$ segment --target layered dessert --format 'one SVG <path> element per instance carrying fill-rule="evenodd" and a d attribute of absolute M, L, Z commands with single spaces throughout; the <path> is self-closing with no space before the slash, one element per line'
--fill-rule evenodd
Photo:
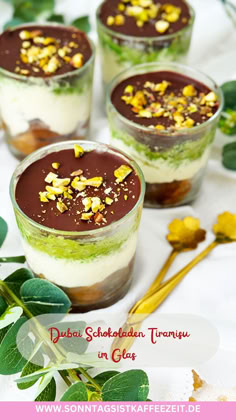
<path fill-rule="evenodd" d="M 10 148 L 17 157 L 21 158 L 44 146 L 66 139 L 85 138 L 88 132 L 91 102 L 94 56 L 94 49 L 86 34 L 75 28 L 54 24 L 49 25 L 28 25 L 17 27 L 13 30 L 7 29 L 0 37 L 0 114 Z"/>
<path fill-rule="evenodd" d="M 122 297 L 127 291 L 131 281 L 135 257 L 138 228 L 141 215 L 144 193 L 144 183 L 141 172 L 137 165 L 124 155 L 114 149 L 107 146 L 86 141 L 77 143 L 65 142 L 39 150 L 22 162 L 18 167 L 12 179 L 11 192 L 18 226 L 22 236 L 25 254 L 29 266 L 36 276 L 47 279 L 65 290 L 72 302 L 74 309 L 82 312 L 110 305 Z"/>
<path fill-rule="evenodd" d="M 112 85 L 108 94 L 107 109 L 111 134 L 111 144 L 130 154 L 137 162 L 143 171 L 146 182 L 146 188 L 145 205 L 151 207 L 167 207 L 185 204 L 192 201 L 198 193 L 210 153 L 212 143 L 214 139 L 217 123 L 222 107 L 222 95 L 214 83 L 204 75 L 184 66 L 176 65 L 162 66 L 153 64 L 149 66 L 139 66 L 118 76 Z"/>
<path fill-rule="evenodd" d="M 186 1 L 181 0 L 105 0 L 97 11 L 97 25 L 101 54 L 103 73 L 103 77 L 105 84 L 109 83 L 113 78 L 123 70 L 137 64 L 152 62 L 169 61 L 185 61 L 188 52 L 191 40 L 192 30 L 194 19 L 194 11 Z"/>

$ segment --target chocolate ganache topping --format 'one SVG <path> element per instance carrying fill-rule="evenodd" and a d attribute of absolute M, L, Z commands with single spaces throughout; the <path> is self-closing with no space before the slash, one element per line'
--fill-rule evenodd
<path fill-rule="evenodd" d="M 71 27 L 40 25 L 42 26 L 22 26 L 13 30 L 9 29 L 2 33 L 0 37 L 0 67 L 13 73 L 26 76 L 41 77 L 46 77 L 65 74 L 80 68 L 88 61 L 92 54 L 91 46 L 85 33 L 75 28 Z"/>
<path fill-rule="evenodd" d="M 122 218 L 131 211 L 139 199 L 141 188 L 140 180 L 134 168 L 128 164 L 126 159 L 111 151 L 94 150 L 85 152 L 80 145 L 75 144 L 73 149 L 59 151 L 51 153 L 31 164 L 21 175 L 16 187 L 16 201 L 23 212 L 30 218 L 40 224 L 47 227 L 65 231 L 87 231 L 104 227 Z"/>
<path fill-rule="evenodd" d="M 111 100 L 118 112 L 129 120 L 146 127 L 155 128 L 159 131 L 167 130 L 174 131 L 185 128 L 189 128 L 200 125 L 209 119 L 216 113 L 219 106 L 217 95 L 202 83 L 178 73 L 167 71 L 159 71 L 150 73 L 135 75 L 123 81 L 115 87 L 111 95 Z"/>

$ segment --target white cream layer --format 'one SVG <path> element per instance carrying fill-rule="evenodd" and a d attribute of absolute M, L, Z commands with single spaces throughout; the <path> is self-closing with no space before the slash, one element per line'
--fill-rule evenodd
<path fill-rule="evenodd" d="M 110 83 L 112 79 L 126 68 L 131 66 L 131 64 L 130 63 L 126 63 L 120 64 L 118 61 L 120 56 L 116 54 L 107 48 L 100 47 L 100 55 L 102 62 L 103 80 L 105 84 L 106 84 Z"/>
<path fill-rule="evenodd" d="M 111 138 L 111 145 L 132 156 L 141 168 L 144 174 L 146 182 L 151 183 L 164 183 L 189 179 L 193 178 L 202 168 L 206 166 L 210 153 L 210 147 L 207 147 L 203 155 L 197 160 L 190 161 L 184 160 L 182 164 L 177 168 L 169 165 L 167 161 L 163 159 L 151 160 L 153 161 L 148 160 L 144 154 L 139 153 L 133 148 L 126 145 L 123 141 L 116 138 Z"/>
<path fill-rule="evenodd" d="M 39 119 L 48 129 L 61 135 L 66 135 L 75 131 L 79 126 L 84 124 L 88 120 L 90 112 L 90 95 L 88 91 L 82 94 L 71 93 L 73 94 L 54 94 L 49 86 L 28 84 L 4 79 L 1 83 L 0 88 L 0 113 L 3 120 L 7 126 L 12 136 L 14 136 L 28 131 L 30 125 L 30 121 Z"/>
<path fill-rule="evenodd" d="M 135 254 L 137 242 L 137 232 L 130 234 L 128 239 L 119 250 L 111 254 L 98 257 L 92 260 L 72 260 L 52 257 L 34 248 L 27 242 L 23 239 L 23 246 L 26 258 L 27 261 L 32 271 L 39 275 L 42 274 L 47 279 L 57 285 L 63 287 L 69 287 L 69 288 L 86 286 L 87 287 L 103 281 L 109 276 L 121 269 L 127 267 L 131 260 Z"/>

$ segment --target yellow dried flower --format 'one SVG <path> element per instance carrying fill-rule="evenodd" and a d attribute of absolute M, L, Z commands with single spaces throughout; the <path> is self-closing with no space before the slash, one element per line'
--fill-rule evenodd
<path fill-rule="evenodd" d="M 236 241 L 236 214 L 233 214 L 229 212 L 224 212 L 218 216 L 218 219 L 217 224 L 213 225 L 213 230 L 216 235 L 216 239 L 218 242 L 222 242 L 224 243 Z"/>
<path fill-rule="evenodd" d="M 200 228 L 200 220 L 196 218 L 192 217 L 186 217 L 182 220 L 178 219 L 173 220 L 169 225 L 169 234 L 167 235 L 167 239 L 175 250 L 179 252 L 182 251 L 187 251 L 192 249 L 196 249 L 199 242 L 205 241 L 206 231 Z"/>

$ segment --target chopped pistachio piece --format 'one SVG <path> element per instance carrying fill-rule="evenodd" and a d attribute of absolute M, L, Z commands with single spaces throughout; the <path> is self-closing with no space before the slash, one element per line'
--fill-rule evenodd
<path fill-rule="evenodd" d="M 74 146 L 74 150 L 75 158 L 78 158 L 83 156 L 84 154 L 84 150 L 80 145 L 76 144 Z"/>
<path fill-rule="evenodd" d="M 85 190 L 86 186 L 85 182 L 84 181 L 80 181 L 78 177 L 77 177 L 72 181 L 71 185 L 74 189 L 80 192 L 84 190 Z"/>
<path fill-rule="evenodd" d="M 64 191 L 64 189 L 62 188 L 47 186 L 46 185 L 46 190 L 51 194 L 58 195 L 62 194 Z"/>
<path fill-rule="evenodd" d="M 92 216 L 93 218 L 94 213 L 90 212 L 91 213 L 82 213 L 81 218 L 81 220 L 87 221 L 91 219 Z"/>
<path fill-rule="evenodd" d="M 164 20 L 160 20 L 156 22 L 155 27 L 157 32 L 161 33 L 165 33 L 168 29 L 170 25 L 169 22 L 168 22 Z"/>
<path fill-rule="evenodd" d="M 75 171 L 70 174 L 72 176 L 79 176 L 83 174 L 83 170 L 79 169 Z"/>
<path fill-rule="evenodd" d="M 92 204 L 92 211 L 93 213 L 97 213 L 100 208 L 100 207 L 102 203 L 101 204 L 101 199 L 98 197 L 93 197 L 91 198 Z"/>
<path fill-rule="evenodd" d="M 45 179 L 45 182 L 50 184 L 54 180 L 58 177 L 58 175 L 52 172 L 49 172 Z"/>
<path fill-rule="evenodd" d="M 89 211 L 92 205 L 92 201 L 90 197 L 85 197 L 82 201 L 83 206 L 84 205 L 86 213 L 88 211 Z"/>
<path fill-rule="evenodd" d="M 157 124 L 155 128 L 160 131 L 165 130 L 165 126 L 164 126 L 160 124 L 158 124 L 158 126 Z"/>
<path fill-rule="evenodd" d="M 47 197 L 47 192 L 39 192 L 40 197 L 40 201 L 43 202 L 49 202 L 48 198 Z"/>
<path fill-rule="evenodd" d="M 103 178 L 101 177 L 95 177 L 88 179 L 84 181 L 85 183 L 85 185 L 90 186 L 97 188 L 98 188 L 102 185 L 103 181 Z"/>
<path fill-rule="evenodd" d="M 47 198 L 54 201 L 56 200 L 56 196 L 54 194 L 48 193 L 47 194 Z"/>
<path fill-rule="evenodd" d="M 83 65 L 84 60 L 83 55 L 84 54 L 78 53 L 76 54 L 72 57 L 70 62 L 73 67 L 76 68 L 81 68 Z"/>
<path fill-rule="evenodd" d="M 31 33 L 28 31 L 24 30 L 20 32 L 19 35 L 20 39 L 23 40 L 27 40 L 31 38 Z"/>
<path fill-rule="evenodd" d="M 73 197 L 71 194 L 66 191 L 63 193 L 64 197 L 65 198 L 72 199 Z"/>
<path fill-rule="evenodd" d="M 107 20 L 107 24 L 108 26 L 112 26 L 114 24 L 115 20 L 113 16 L 108 16 Z"/>
<path fill-rule="evenodd" d="M 115 18 L 115 25 L 120 26 L 124 25 L 125 21 L 125 17 L 124 16 L 120 14 L 121 15 L 116 15 Z"/>
<path fill-rule="evenodd" d="M 192 97 L 196 95 L 197 93 L 195 87 L 192 85 L 188 85 L 184 87 L 183 90 L 183 95 L 186 97 Z"/>
<path fill-rule="evenodd" d="M 70 178 L 58 178 L 54 179 L 52 183 L 53 185 L 53 187 L 57 187 L 68 186 L 70 184 L 71 180 Z"/>
<path fill-rule="evenodd" d="M 208 102 L 214 102 L 217 100 L 217 96 L 216 95 L 213 91 L 209 93 L 205 96 L 205 100 Z"/>
<path fill-rule="evenodd" d="M 132 171 L 132 170 L 133 169 L 126 165 L 121 165 L 119 168 L 114 171 L 114 174 L 116 178 L 116 182 L 119 183 L 123 181 Z"/>
<path fill-rule="evenodd" d="M 108 205 L 111 205 L 113 203 L 113 199 L 109 198 L 111 197 L 106 197 L 105 199 L 105 203 Z"/>
<path fill-rule="evenodd" d="M 60 163 L 58 162 L 53 162 L 52 164 L 52 168 L 56 170 L 59 169 L 60 165 Z"/>
<path fill-rule="evenodd" d="M 60 201 L 58 201 L 56 205 L 58 210 L 62 213 L 63 213 L 68 210 L 68 208 L 65 203 L 64 203 Z"/>
<path fill-rule="evenodd" d="M 124 200 L 127 201 L 128 200 L 128 196 L 126 195 L 124 195 Z"/>

